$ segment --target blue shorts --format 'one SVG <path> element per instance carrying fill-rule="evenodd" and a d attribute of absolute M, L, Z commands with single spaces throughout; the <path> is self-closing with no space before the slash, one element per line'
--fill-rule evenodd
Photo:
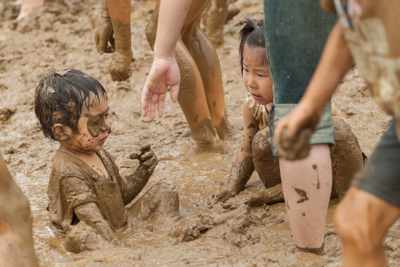
<path fill-rule="evenodd" d="M 278 121 L 292 110 L 302 97 L 319 62 L 325 43 L 330 32 L 337 20 L 337 16 L 332 13 L 328 13 L 322 10 L 317 0 L 264 0 L 264 25 L 266 40 L 267 53 L 270 70 L 274 84 L 273 88 L 274 94 L 274 99 L 269 118 L 270 123 L 271 121 L 270 130 L 273 137 L 274 127 Z M 334 144 L 333 134 L 334 130 L 331 118 L 331 107 L 329 102 L 324 113 L 315 131 L 310 140 L 311 144 L 323 143 Z M 275 157 L 276 153 L 272 147 Z"/>

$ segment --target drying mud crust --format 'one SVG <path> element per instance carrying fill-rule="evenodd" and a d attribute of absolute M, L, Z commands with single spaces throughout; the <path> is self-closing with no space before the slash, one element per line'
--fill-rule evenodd
<path fill-rule="evenodd" d="M 337 199 L 331 200 L 328 212 L 325 236 L 325 255 L 321 256 L 304 252 L 296 248 L 291 235 L 285 204 L 279 203 L 250 207 L 251 222 L 248 226 L 247 211 L 242 205 L 258 194 L 278 187 L 266 189 L 257 172 L 253 173 L 243 190 L 224 203 L 210 207 L 205 205 L 208 197 L 224 188 L 242 136 L 243 125 L 242 106 L 247 93 L 243 86 L 240 71 L 237 33 L 240 27 L 233 27 L 245 15 L 256 22 L 262 19 L 262 0 L 238 1 L 234 4 L 241 7 L 241 12 L 225 25 L 224 43 L 216 50 L 221 61 L 222 83 L 225 92 L 226 112 L 232 125 L 232 140 L 216 141 L 221 149 L 198 153 L 190 137 L 191 132 L 184 114 L 178 104 L 173 104 L 170 98 L 166 100 L 164 117 L 150 123 L 141 117 L 140 95 L 153 59 L 153 54 L 145 38 L 145 28 L 157 3 L 150 1 L 132 1 L 132 13 L 131 17 L 133 61 L 131 65 L 133 75 L 127 82 L 111 82 L 108 67 L 112 54 L 99 55 L 93 41 L 95 30 L 100 19 L 101 1 L 91 0 L 74 2 L 73 8 L 56 1 L 46 1 L 45 7 L 39 9 L 20 21 L 2 20 L 0 26 L 0 149 L 11 175 L 28 199 L 32 212 L 33 243 L 40 266 L 49 267 L 58 266 L 62 267 L 83 266 L 87 267 L 132 266 L 249 266 L 341 266 L 341 245 L 333 227 L 333 213 L 338 203 Z M 142 192 L 147 191 L 160 182 L 174 184 L 179 196 L 181 218 L 167 218 L 128 222 L 132 225 L 116 234 L 120 243 L 111 247 L 77 254 L 66 251 L 63 244 L 66 237 L 51 225 L 47 208 L 47 191 L 52 159 L 59 147 L 58 143 L 45 139 L 33 111 L 33 92 L 38 80 L 48 73 L 65 68 L 78 69 L 100 81 L 107 91 L 112 131 L 105 144 L 105 149 L 113 156 L 121 174 L 128 174 L 139 163 L 128 158 L 132 153 L 141 154 L 140 148 L 149 143 L 160 161 Z M 348 74 L 334 96 L 333 101 L 359 139 L 360 146 L 368 157 L 390 122 L 390 117 L 380 110 L 370 97 L 370 93 L 357 68 Z M 181 241 L 183 235 L 171 236 L 175 227 L 187 220 L 194 220 L 198 213 L 212 218 L 213 225 L 203 230 L 197 238 L 189 242 Z M 400 265 L 400 248 L 398 244 L 400 236 L 400 225 L 397 221 L 388 232 L 384 244 L 385 252 L 391 265 Z M 19 199 L 25 208 L 13 207 L 19 210 L 18 216 L 25 214 L 26 202 L 15 193 L 10 196 L 0 194 L 3 203 L 17 203 Z M 233 212 L 232 217 L 221 224 L 213 218 Z M 139 195 L 126 206 L 134 205 L 143 194 Z M 287 203 L 291 209 L 305 204 Z M 17 221 L 21 224 L 30 221 L 25 217 Z M 229 226 L 232 222 L 245 228 Z M 316 173 L 312 183 L 317 183 Z M 81 12 L 71 11 L 79 7 Z M 0 257 L 7 261 L 11 257 Z M 254 136 L 253 145 L 258 140 Z M 206 224 L 198 222 L 201 227 Z"/>

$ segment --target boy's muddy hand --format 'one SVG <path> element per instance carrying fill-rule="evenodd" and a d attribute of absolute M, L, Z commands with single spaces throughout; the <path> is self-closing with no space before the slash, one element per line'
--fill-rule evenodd
<path fill-rule="evenodd" d="M 112 81 L 119 81 L 119 82 L 127 80 L 132 74 L 132 72 L 130 68 L 130 65 L 132 61 L 132 51 L 129 49 L 128 51 L 124 51 L 122 52 L 117 50 L 113 55 L 112 59 L 110 63 L 109 68 L 110 73 Z"/>
<path fill-rule="evenodd" d="M 143 117 L 146 117 L 149 112 L 149 120 L 152 121 L 155 116 L 156 108 L 158 105 L 158 116 L 161 118 L 163 114 L 164 103 L 168 89 L 170 87 L 170 96 L 172 101 L 176 103 L 178 98 L 180 79 L 180 71 L 177 63 L 174 57 L 172 58 L 160 58 L 154 57 L 153 63 L 144 87 L 142 91 L 142 111 Z"/>
<path fill-rule="evenodd" d="M 109 15 L 104 14 L 103 13 L 99 24 L 96 30 L 95 35 L 95 42 L 97 50 L 101 55 L 104 53 L 113 53 L 115 50 L 115 43 L 113 27 L 111 19 Z"/>
<path fill-rule="evenodd" d="M 310 148 L 309 140 L 313 132 L 319 121 L 320 117 L 317 112 L 313 112 L 311 108 L 304 104 L 299 103 L 288 115 L 280 120 L 276 126 L 274 136 L 274 145 L 279 155 L 289 160 L 301 159 L 308 156 Z"/>
<path fill-rule="evenodd" d="M 130 155 L 130 159 L 138 159 L 141 165 L 142 166 L 150 171 L 153 171 L 155 167 L 156 167 L 158 163 L 158 159 L 154 152 L 151 148 L 149 144 L 147 145 L 140 147 L 141 155 L 134 153 Z"/>

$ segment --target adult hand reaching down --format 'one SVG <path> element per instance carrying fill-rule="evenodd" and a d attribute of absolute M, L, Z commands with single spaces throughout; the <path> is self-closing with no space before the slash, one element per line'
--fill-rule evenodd
<path fill-rule="evenodd" d="M 178 98 L 180 81 L 180 71 L 177 63 L 175 57 L 167 57 L 169 58 L 157 57 L 155 55 L 152 66 L 147 79 L 144 87 L 142 91 L 142 109 L 143 117 L 146 117 L 148 113 L 150 122 L 155 118 L 156 107 L 157 105 L 158 114 L 160 118 L 163 115 L 164 103 L 168 89 L 170 89 L 170 96 L 172 101 L 176 103 Z"/>

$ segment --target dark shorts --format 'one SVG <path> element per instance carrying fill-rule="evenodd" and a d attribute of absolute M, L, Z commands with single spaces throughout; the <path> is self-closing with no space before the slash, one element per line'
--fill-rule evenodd
<path fill-rule="evenodd" d="M 264 0 L 264 26 L 266 39 L 267 53 L 271 75 L 274 83 L 273 89 L 274 93 L 273 104 L 268 121 L 275 122 L 270 125 L 270 130 L 273 135 L 274 128 L 279 119 L 287 115 L 296 105 L 302 97 L 318 64 L 328 36 L 337 19 L 336 14 L 324 12 L 321 8 L 318 0 Z M 330 105 L 328 105 L 320 122 L 310 140 L 311 144 L 323 143 L 334 144 L 333 131 L 334 131 L 331 119 L 331 110 Z M 273 147 L 274 156 L 276 154 Z"/>
<path fill-rule="evenodd" d="M 384 134 L 381 140 L 363 169 L 353 180 L 352 185 L 357 187 L 395 205 L 400 207 L 400 142 L 396 133 L 396 124 L 395 119 L 393 119 L 388 129 Z"/>

